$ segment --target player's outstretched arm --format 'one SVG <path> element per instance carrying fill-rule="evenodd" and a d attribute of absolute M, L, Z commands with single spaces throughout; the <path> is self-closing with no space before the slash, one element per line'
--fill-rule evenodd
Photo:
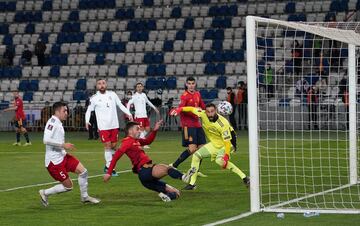
<path fill-rule="evenodd" d="M 117 162 L 125 152 L 127 149 L 127 148 L 126 144 L 122 144 L 122 145 L 114 154 L 109 167 L 106 173 L 103 177 L 103 181 L 106 183 L 107 182 L 111 179 L 111 177 L 113 170 L 116 166 Z"/>
<path fill-rule="evenodd" d="M 174 116 L 179 115 L 180 112 L 190 112 L 198 116 L 199 118 L 200 116 L 201 111 L 202 113 L 202 109 L 197 108 L 193 107 L 179 107 L 175 109 L 173 109 L 170 111 L 170 115 Z"/>
<path fill-rule="evenodd" d="M 156 122 L 154 127 L 151 133 L 144 139 L 139 139 L 139 142 L 142 146 L 151 144 L 154 140 L 156 136 L 157 131 L 158 131 L 161 126 L 163 122 L 162 118 L 161 120 L 160 120 Z"/>
<path fill-rule="evenodd" d="M 129 109 L 124 106 L 121 102 L 119 98 L 116 93 L 114 93 L 114 97 L 116 105 L 126 114 L 130 121 L 133 121 L 133 117 L 130 112 Z"/>
<path fill-rule="evenodd" d="M 160 113 L 156 106 L 155 107 L 151 101 L 150 101 L 146 95 L 145 94 L 145 99 L 147 104 L 152 108 L 153 108 L 157 115 L 161 114 Z"/>

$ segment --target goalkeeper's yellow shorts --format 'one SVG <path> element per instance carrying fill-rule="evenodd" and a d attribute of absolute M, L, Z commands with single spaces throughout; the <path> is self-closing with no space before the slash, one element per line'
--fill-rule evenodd
<path fill-rule="evenodd" d="M 223 157 L 225 154 L 225 147 L 219 148 L 217 148 L 210 142 L 203 146 L 193 154 L 195 155 L 201 159 L 207 158 L 211 157 L 211 161 L 213 161 L 218 158 L 223 158 Z"/>

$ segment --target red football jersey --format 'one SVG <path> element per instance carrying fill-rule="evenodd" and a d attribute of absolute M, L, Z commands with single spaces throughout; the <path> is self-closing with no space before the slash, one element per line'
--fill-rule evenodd
<path fill-rule="evenodd" d="M 203 109 L 205 109 L 205 105 L 201 97 L 200 92 L 196 91 L 193 93 L 186 91 L 181 95 L 180 100 L 179 108 L 180 107 L 188 107 L 186 106 L 195 107 L 199 107 Z M 199 117 L 189 112 L 181 112 L 180 115 L 181 126 L 184 127 L 191 127 L 200 128 L 201 124 L 199 120 Z"/>
<path fill-rule="evenodd" d="M 147 163 L 151 163 L 152 161 L 146 154 L 142 148 L 142 146 L 151 144 L 155 138 L 156 136 L 156 132 L 158 131 L 153 131 L 144 139 L 137 139 L 130 137 L 129 136 L 124 138 L 120 147 L 115 153 L 113 157 L 107 172 L 107 174 L 111 174 L 116 165 L 117 161 L 121 158 L 124 153 L 129 157 L 132 163 L 133 167 L 133 173 L 137 173 L 143 165 Z"/>
<path fill-rule="evenodd" d="M 23 106 L 23 102 L 21 98 L 15 98 L 14 105 L 17 107 L 15 112 L 16 118 L 16 120 L 20 120 L 20 119 L 24 120 L 26 119 Z"/>

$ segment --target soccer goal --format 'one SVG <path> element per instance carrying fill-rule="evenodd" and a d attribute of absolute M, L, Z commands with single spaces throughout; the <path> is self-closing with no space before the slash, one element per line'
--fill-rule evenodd
<path fill-rule="evenodd" d="M 251 212 L 298 212 L 313 211 L 327 213 L 360 213 L 360 202 L 359 169 L 358 160 L 359 160 L 357 135 L 358 125 L 358 95 L 357 91 L 358 77 L 358 48 L 360 44 L 360 23 L 348 22 L 312 23 L 283 21 L 251 16 L 247 16 L 246 23 L 247 68 L 249 125 L 249 141 L 251 192 Z"/>

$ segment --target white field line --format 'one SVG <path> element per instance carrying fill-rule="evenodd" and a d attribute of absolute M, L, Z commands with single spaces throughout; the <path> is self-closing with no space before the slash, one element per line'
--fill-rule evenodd
<path fill-rule="evenodd" d="M 16 151 L 0 151 L 0 154 L 43 154 L 46 152 L 37 152 L 21 151 L 22 152 Z M 167 154 L 180 153 L 180 150 L 179 152 L 173 151 L 175 152 L 165 152 L 153 151 L 155 152 L 150 151 L 147 153 L 152 154 L 150 153 L 159 154 Z M 101 152 L 90 152 L 83 151 L 79 152 L 74 152 L 74 154 L 98 154 L 100 153 L 101 155 Z"/>
<path fill-rule="evenodd" d="M 256 212 L 247 212 L 243 213 L 239 215 L 232 217 L 223 219 L 212 223 L 206 224 L 203 226 L 212 226 L 224 224 L 232 221 L 239 220 L 239 219 L 247 217 L 255 213 Z"/>
<path fill-rule="evenodd" d="M 0 190 L 0 194 L 2 192 L 6 192 L 18 190 L 27 188 L 38 187 L 46 185 L 56 184 L 60 182 L 54 181 L 56 182 L 51 182 L 36 184 L 22 186 L 11 188 Z M 117 173 L 121 174 L 125 173 L 132 172 L 132 170 L 124 170 L 122 171 L 118 171 Z M 105 175 L 103 174 L 99 174 L 97 175 L 90 176 L 87 178 L 94 178 L 99 177 Z M 78 179 L 72 179 L 72 181 L 76 181 Z"/>

